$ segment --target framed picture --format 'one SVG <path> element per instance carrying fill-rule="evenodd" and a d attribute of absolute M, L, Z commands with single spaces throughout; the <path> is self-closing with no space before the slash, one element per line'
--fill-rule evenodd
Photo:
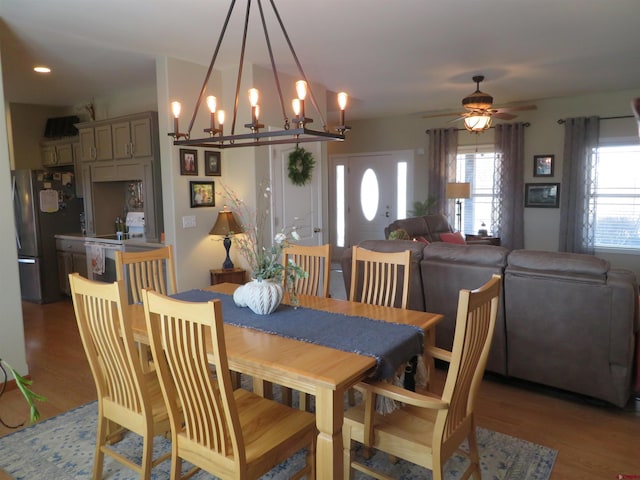
<path fill-rule="evenodd" d="M 198 175 L 198 171 L 197 150 L 187 149 L 180 149 L 180 175 Z"/>
<path fill-rule="evenodd" d="M 210 176 L 221 176 L 221 156 L 220 152 L 214 151 L 205 151 L 205 175 Z"/>
<path fill-rule="evenodd" d="M 554 173 L 554 155 L 535 155 L 534 158 L 534 166 L 533 177 L 553 177 Z"/>
<path fill-rule="evenodd" d="M 215 206 L 215 199 L 214 182 L 204 181 L 190 181 L 190 204 L 191 208 L 204 207 L 211 207 Z"/>
<path fill-rule="evenodd" d="M 559 208 L 560 183 L 525 183 L 525 207 L 552 208 Z"/>

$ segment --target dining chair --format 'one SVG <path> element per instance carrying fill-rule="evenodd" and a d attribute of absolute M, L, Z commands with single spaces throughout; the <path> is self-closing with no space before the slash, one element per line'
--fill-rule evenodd
<path fill-rule="evenodd" d="M 168 295 L 177 293 L 173 249 L 172 244 L 160 248 L 137 252 L 116 251 L 115 263 L 116 267 L 116 279 L 125 282 L 127 295 L 131 303 L 142 303 L 141 293 L 143 289 L 150 289 Z M 149 347 L 145 345 L 138 345 L 139 358 L 145 372 L 153 369 L 153 364 Z"/>
<path fill-rule="evenodd" d="M 217 300 L 206 302 L 187 302 L 173 299 L 145 289 L 143 296 L 146 323 L 158 375 L 171 422 L 172 440 L 171 480 L 179 479 L 183 460 L 215 476 L 232 479 L 256 479 L 301 449 L 306 448 L 306 463 L 293 478 L 299 478 L 304 475 L 311 479 L 315 478 L 315 458 L 316 436 L 315 415 L 300 411 L 242 389 L 233 390 L 226 351 L 221 302 Z"/>
<path fill-rule="evenodd" d="M 355 460 L 351 448 L 353 440 L 362 444 L 366 448 L 373 448 L 432 470 L 434 480 L 443 480 L 443 465 L 455 451 L 469 456 L 470 464 L 461 478 L 481 479 L 474 413 L 475 398 L 482 379 L 494 331 L 501 287 L 501 276 L 494 275 L 487 283 L 473 291 L 461 290 L 459 294 L 454 342 L 451 352 L 431 346 L 427 353 L 449 363 L 447 374 L 442 395 L 438 396 L 431 393 L 412 392 L 385 382 L 364 380 L 360 385 L 364 392 L 365 403 L 348 410 L 345 414 L 343 429 L 345 479 L 350 477 L 354 469 L 378 479 L 390 478 Z M 375 407 L 377 395 L 386 397 L 405 404 L 386 416 L 377 413 Z M 464 439 L 468 439 L 468 454 L 459 448 Z"/>
<path fill-rule="evenodd" d="M 298 294 L 322 297 L 326 298 L 330 296 L 329 289 L 331 262 L 330 255 L 330 244 L 326 244 L 318 246 L 304 246 L 292 244 L 283 250 L 283 263 L 286 264 L 291 261 L 302 268 L 307 274 L 307 278 L 296 278 L 295 283 L 296 293 Z M 292 391 L 290 388 L 281 386 L 280 388 L 283 404 L 292 405 Z M 299 399 L 299 409 L 306 410 L 310 404 L 310 395 L 300 392 Z M 287 291 L 287 278 L 284 278 L 284 285 L 285 291 Z"/>
<path fill-rule="evenodd" d="M 379 252 L 370 250 L 357 246 L 352 246 L 352 257 L 351 282 L 349 300 L 357 302 L 390 307 L 407 308 L 410 290 L 411 258 L 411 251 L 407 250 L 399 252 Z M 352 407 L 356 402 L 354 390 L 350 388 L 347 393 L 349 403 Z"/>
<path fill-rule="evenodd" d="M 329 288 L 331 261 L 330 258 L 330 244 L 326 244 L 318 246 L 311 246 L 291 245 L 283 250 L 283 264 L 288 264 L 291 260 L 308 274 L 306 278 L 297 278 L 295 282 L 295 286 L 297 294 L 309 295 L 323 297 L 329 297 Z M 285 292 L 287 279 L 285 277 Z"/>
<path fill-rule="evenodd" d="M 139 473 L 142 479 L 150 479 L 152 467 L 170 458 L 170 453 L 153 460 L 153 437 L 170 431 L 170 422 L 157 377 L 154 372 L 144 373 L 136 355 L 132 329 L 123 314 L 124 286 L 122 282 L 104 283 L 85 279 L 77 273 L 69 274 L 71 295 L 82 342 L 96 386 L 98 407 L 97 437 L 94 464 L 93 479 L 102 479 L 104 455 L 108 455 L 128 467 Z M 143 439 L 143 448 L 141 464 L 135 463 L 111 448 L 109 444 L 115 442 L 125 429 L 140 435 Z"/>
<path fill-rule="evenodd" d="M 116 266 L 116 279 L 125 281 L 131 303 L 142 303 L 141 295 L 142 289 L 150 289 L 166 295 L 176 294 L 175 264 L 172 244 L 160 248 L 137 252 L 117 251 L 115 260 Z"/>
<path fill-rule="evenodd" d="M 349 300 L 381 306 L 396 307 L 406 309 L 410 291 L 411 251 L 393 252 L 377 252 L 353 245 L 351 281 Z"/>

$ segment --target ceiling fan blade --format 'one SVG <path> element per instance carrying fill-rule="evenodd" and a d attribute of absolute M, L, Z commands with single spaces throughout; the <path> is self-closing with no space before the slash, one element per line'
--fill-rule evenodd
<path fill-rule="evenodd" d="M 459 117 L 448 121 L 447 123 L 453 123 L 464 119 L 466 117 L 464 116 L 459 116 Z"/>
<path fill-rule="evenodd" d="M 516 116 L 516 115 L 511 114 L 502 112 L 493 112 L 492 115 L 493 117 L 498 118 L 504 120 L 511 120 L 517 117 Z"/>
<path fill-rule="evenodd" d="M 420 118 L 432 118 L 448 116 L 461 115 L 463 114 L 460 112 L 450 112 L 448 113 L 432 114 L 428 115 L 424 115 Z"/>
<path fill-rule="evenodd" d="M 498 112 L 515 111 L 523 111 L 536 110 L 538 106 L 534 105 L 524 105 L 518 106 L 516 105 L 514 106 L 497 107 L 494 109 L 498 111 Z"/>

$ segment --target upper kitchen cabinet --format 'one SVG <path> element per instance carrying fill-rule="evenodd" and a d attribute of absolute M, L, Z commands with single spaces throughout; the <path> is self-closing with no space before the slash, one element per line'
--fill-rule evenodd
<path fill-rule="evenodd" d="M 113 159 L 112 133 L 111 124 L 94 124 L 96 125 L 82 123 L 77 125 L 79 133 L 80 146 L 79 150 L 80 154 L 80 161 L 85 162 L 108 160 Z"/>
<path fill-rule="evenodd" d="M 151 157 L 153 154 L 152 120 L 156 124 L 156 119 L 149 114 L 142 117 L 125 120 L 112 124 L 113 148 L 114 159 L 123 159 Z"/>
<path fill-rule="evenodd" d="M 74 155 L 73 146 L 76 141 L 77 143 L 77 138 L 73 137 L 70 137 L 65 139 L 59 140 L 45 141 L 41 142 L 41 149 L 42 165 L 45 167 L 54 167 L 59 166 L 74 165 Z"/>

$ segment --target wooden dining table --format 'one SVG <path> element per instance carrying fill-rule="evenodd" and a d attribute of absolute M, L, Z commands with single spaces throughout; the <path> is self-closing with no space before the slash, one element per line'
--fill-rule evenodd
<path fill-rule="evenodd" d="M 343 480 L 343 457 L 342 428 L 344 416 L 344 393 L 351 387 L 372 373 L 377 365 L 375 358 L 241 327 L 225 324 L 224 332 L 229 366 L 231 370 L 315 396 L 317 429 L 316 478 L 326 480 Z M 307 308 L 415 326 L 424 331 L 425 346 L 434 345 L 436 324 L 444 318 L 440 314 L 378 306 L 336 299 L 299 295 L 299 306 Z M 142 305 L 131 305 L 126 307 L 133 326 L 134 339 L 140 343 L 149 343 Z M 230 295 L 239 285 L 223 283 L 201 289 Z M 433 368 L 433 359 L 425 358 L 427 367 Z"/>

